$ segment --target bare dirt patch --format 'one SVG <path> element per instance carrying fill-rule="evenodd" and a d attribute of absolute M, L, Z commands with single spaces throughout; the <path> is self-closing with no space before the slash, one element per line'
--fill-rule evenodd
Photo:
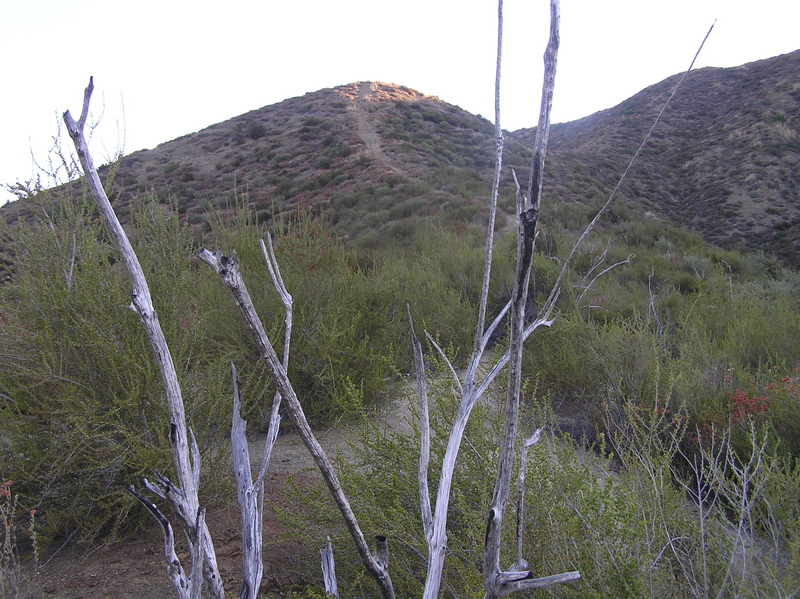
<path fill-rule="evenodd" d="M 174 591 L 167 576 L 163 550 L 164 543 L 160 528 L 153 526 L 134 537 L 87 553 L 77 548 L 62 551 L 36 574 L 27 571 L 25 587 L 20 594 L 22 599 L 35 598 L 74 599 L 89 597 L 125 599 L 160 599 L 174 596 Z M 279 540 L 285 528 L 278 519 L 278 511 L 287 508 L 289 500 L 283 496 L 288 474 L 274 473 L 267 476 L 264 521 L 264 578 L 261 589 L 266 597 L 279 597 L 287 590 L 309 582 L 304 576 L 309 560 L 317 559 L 296 542 Z M 241 583 L 241 541 L 238 506 L 231 504 L 224 506 L 215 506 L 208 509 L 207 521 L 212 533 L 221 574 L 227 593 L 238 593 Z M 293 481 L 301 488 L 319 483 L 313 476 L 297 475 Z M 186 557 L 185 548 L 179 544 L 178 553 L 181 558 Z"/>

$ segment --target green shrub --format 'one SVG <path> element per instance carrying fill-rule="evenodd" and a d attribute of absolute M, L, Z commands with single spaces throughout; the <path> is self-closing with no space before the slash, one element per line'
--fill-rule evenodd
<path fill-rule="evenodd" d="M 156 468 L 169 474 L 170 467 L 167 417 L 160 378 L 140 323 L 130 309 L 129 284 L 116 252 L 95 220 L 67 204 L 55 205 L 48 221 L 20 227 L 14 239 L 16 273 L 11 282 L 0 288 L 4 305 L 2 343 L 6 350 L 0 375 L 4 433 L 11 443 L 2 447 L 2 475 L 16 480 L 24 509 L 36 509 L 43 539 L 64 535 L 80 540 L 113 537 L 122 525 L 136 522 L 128 519 L 129 511 L 140 512 L 123 490 Z M 188 267 L 192 251 L 188 236 L 173 216 L 165 218 L 160 206 L 148 202 L 146 206 L 134 206 L 132 217 L 133 236 L 154 292 L 154 300 L 184 387 L 184 400 L 207 466 L 213 473 L 214 448 L 220 431 L 222 380 L 196 368 L 197 346 L 203 343 L 203 331 L 190 298 L 195 279 Z"/>
<path fill-rule="evenodd" d="M 727 440 L 698 467 L 719 493 L 725 492 L 732 499 L 699 506 L 686 499 L 696 482 L 685 468 L 677 468 L 687 424 L 684 414 L 650 398 L 609 406 L 607 433 L 589 452 L 557 433 L 548 399 L 534 393 L 525 431 L 543 425 L 547 431 L 530 451 L 525 491 L 527 508 L 523 552 L 535 577 L 579 569 L 582 579 L 529 593 L 534 597 L 726 597 L 789 596 L 799 583 L 796 573 L 800 510 L 796 500 L 800 476 L 796 463 L 762 453 L 762 462 L 751 462 L 751 489 L 731 478 L 725 461 L 713 462 L 712 455 L 726 461 Z M 365 532 L 389 537 L 392 577 L 398 596 L 419 596 L 424 582 L 427 555 L 418 503 L 417 479 L 418 435 L 391 432 L 367 421 L 353 441 L 354 459 L 341 461 L 342 480 Z M 453 482 L 453 498 L 448 519 L 448 551 L 442 589 L 447 597 L 482 597 L 481 570 L 486 511 L 492 494 L 502 414 L 492 408 L 493 398 L 485 398 L 469 425 Z M 305 485 L 284 516 L 290 535 L 302 537 L 314 549 L 328 533 L 333 538 L 340 589 L 345 597 L 370 594 L 371 582 L 363 573 L 334 507 L 322 486 L 311 495 Z M 432 495 L 436 491 L 438 471 L 454 408 L 447 375 L 430 378 L 432 402 L 432 459 L 429 481 Z M 504 528 L 504 563 L 511 563 L 515 554 L 512 509 Z M 749 437 L 758 452 L 762 438 L 755 432 Z M 740 469 L 752 456 L 728 463 Z M 413 395 L 397 402 L 417 402 Z M 412 426 L 417 412 L 411 410 Z"/>

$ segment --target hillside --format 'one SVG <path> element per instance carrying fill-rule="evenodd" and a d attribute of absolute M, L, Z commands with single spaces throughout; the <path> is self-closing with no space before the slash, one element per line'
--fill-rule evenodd
<path fill-rule="evenodd" d="M 706 68 L 691 73 L 665 113 L 655 133 L 619 193 L 631 203 L 700 232 L 710 244 L 769 251 L 798 266 L 800 262 L 800 158 L 800 51 L 729 69 Z M 648 88 L 619 105 L 577 121 L 553 127 L 548 160 L 558 172 L 554 185 L 567 185 L 567 192 L 559 194 L 564 201 L 579 201 L 583 190 L 577 187 L 582 178 L 594 178 L 607 188 L 612 188 L 680 77 L 676 75 Z M 524 130 L 513 133 L 524 142 L 532 142 L 535 130 Z"/>
<path fill-rule="evenodd" d="M 517 506 L 528 503 L 524 527 L 533 532 L 532 573 L 581 571 L 581 579 L 563 587 L 562 597 L 765 596 L 800 588 L 800 468 L 800 273 L 770 256 L 711 247 L 691 227 L 714 243 L 775 252 L 797 266 L 798 53 L 732 69 L 692 72 L 597 232 L 566 259 L 578 231 L 607 198 L 676 81 L 669 78 L 614 108 L 553 128 L 537 247 L 525 316 L 546 319 L 526 343 L 521 372 L 519 435 L 537 432 Z M 431 415 L 431 482 L 451 482 L 447 530 L 446 596 L 469 597 L 485 584 L 481 567 L 504 426 L 502 379 L 459 378 L 473 349 L 484 274 L 483 233 L 494 153 L 493 126 L 483 119 L 433 97 L 396 85 L 362 82 L 306 94 L 122 158 L 101 171 L 148 282 L 180 386 L 186 422 L 197 445 L 191 457 L 227 591 L 241 585 L 241 528 L 231 470 L 232 381 L 255 457 L 261 454 L 275 394 L 261 339 L 255 345 L 239 309 L 246 304 L 196 258 L 200 242 L 238 258 L 263 329 L 275 347 L 292 345 L 287 371 L 292 390 L 325 447 L 338 452 L 337 470 L 364 532 L 388 537 L 397 597 L 419 597 L 430 559 L 421 504 L 417 408 L 409 317 L 425 336 L 424 361 Z M 20 597 L 162 597 L 168 590 L 159 534 L 145 509 L 126 489 L 156 472 L 169 475 L 178 414 L 165 410 L 163 378 L 140 320 L 131 309 L 131 278 L 79 180 L 0 208 L 0 529 L 0 597 L 20 588 Z M 317 554 L 322 538 L 332 538 L 344 597 L 372 596 L 352 546 L 296 434 L 297 415 L 281 423 L 264 498 L 264 597 L 321 597 Z M 485 302 L 489 320 L 509 302 L 515 269 L 511 168 L 526 180 L 533 130 L 507 133 L 496 249 Z M 292 302 L 290 318 L 266 271 L 262 249 L 265 229 L 274 219 L 272 246 Z M 511 337 L 505 320 L 496 330 L 478 367 L 498 372 Z M 450 427 L 465 433 L 455 472 L 436 476 L 450 443 Z M 486 390 L 463 429 L 458 399 L 477 389 Z M 181 544 L 175 550 L 184 565 L 190 551 Z"/>
<path fill-rule="evenodd" d="M 237 194 L 255 206 L 260 221 L 302 208 L 329 215 L 341 236 L 367 247 L 389 237 L 403 237 L 409 217 L 435 217 L 445 223 L 482 222 L 493 164 L 493 127 L 488 121 L 442 101 L 396 85 L 362 82 L 321 90 L 255 110 L 148 150 L 140 150 L 120 159 L 110 191 L 124 220 L 131 199 L 147 192 L 176 205 L 181 215 L 201 229 L 208 210 L 226 212 Z M 800 151 L 800 51 L 731 69 L 708 68 L 692 72 L 669 108 L 619 197 L 656 217 L 670 219 L 700 232 L 710 243 L 773 252 L 792 264 L 800 264 L 800 205 L 797 201 Z M 607 197 L 679 77 L 675 76 L 649 87 L 618 106 L 574 122 L 553 126 L 544 193 L 558 202 L 585 202 L 594 205 Z M 521 130 L 507 135 L 505 198 L 511 199 L 510 166 L 525 172 L 534 130 Z M 27 210 L 16 201 L 0 209 L 10 223 Z"/>

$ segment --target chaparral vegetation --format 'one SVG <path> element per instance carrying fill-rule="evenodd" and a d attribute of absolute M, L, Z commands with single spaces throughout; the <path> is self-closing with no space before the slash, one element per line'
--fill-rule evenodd
<path fill-rule="evenodd" d="M 259 597 L 261 553 L 271 549 L 260 541 L 266 461 L 253 482 L 245 442 L 299 430 L 313 454 L 313 430 L 343 421 L 352 430 L 351 451 L 338 456 L 316 456 L 325 483 L 288 478 L 281 519 L 299 549 L 304 583 L 277 590 L 285 597 L 320 597 L 337 590 L 346 596 L 424 597 L 497 597 L 520 591 L 531 597 L 796 597 L 800 583 L 800 272 L 767 252 L 712 246 L 699 235 L 622 197 L 609 204 L 595 190 L 585 198 L 540 197 L 547 139 L 536 141 L 533 164 L 514 164 L 514 178 L 499 167 L 503 138 L 498 121 L 496 182 L 443 167 L 415 179 L 399 167 L 374 186 L 329 195 L 330 214 L 309 202 L 287 207 L 285 200 L 310 189 L 336 188 L 337 175 L 313 184 L 282 177 L 271 205 L 238 189 L 234 197 L 205 199 L 203 212 L 187 214 L 185 198 L 145 188 L 125 205 L 125 227 L 108 222 L 90 180 L 48 189 L 16 187 L 31 216 L 0 224 L 3 265 L 0 302 L 0 596 L 20 596 L 41 562 L 67 543 L 88 547 L 119 541 L 158 518 L 164 529 L 170 578 L 180 596 L 225 596 L 202 506 L 240 502 L 244 548 L 241 597 Z M 434 110 L 413 115 L 397 99 L 398 113 L 371 132 L 442 156 L 458 154 L 430 137 L 414 138 L 417 125 L 449 121 Z M 304 118 L 301 134 L 320 143 L 319 169 L 347 161 L 395 159 L 381 153 L 359 158 L 317 117 Z M 410 431 L 397 432 L 374 414 L 388 405 L 411 406 Z M 316 552 L 328 536 L 337 561 L 320 585 Z M 271 135 L 258 122 L 236 128 L 236 148 Z M 168 347 L 183 421 L 176 414 L 160 347 Z M 78 150 L 91 90 L 87 92 L 81 121 L 66 120 Z M 117 186 L 121 159 L 102 170 L 106 190 Z M 161 174 L 195 181 L 193 171 L 169 162 Z M 153 305 L 144 303 L 140 278 L 129 266 L 134 255 Z M 453 198 L 483 194 L 491 209 Z M 597 184 L 578 177 L 571 181 L 581 193 Z M 549 53 L 557 46 L 557 0 Z M 377 539 L 374 556 L 363 542 L 365 533 Z M 273 151 L 263 162 L 292 160 Z M 178 522 L 187 539 L 169 537 Z M 463 127 L 453 111 L 447 129 Z M 120 248 L 120 234 L 130 240 L 131 252 Z M 165 345 L 154 343 L 153 320 Z M 549 112 L 536 131 L 549 131 Z"/>

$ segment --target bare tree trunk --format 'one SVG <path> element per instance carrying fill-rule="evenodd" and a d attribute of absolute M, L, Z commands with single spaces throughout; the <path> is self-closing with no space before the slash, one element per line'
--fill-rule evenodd
<path fill-rule="evenodd" d="M 371 555 L 366 541 L 348 501 L 342 489 L 333 465 L 314 435 L 310 427 L 284 367 L 279 360 L 271 344 L 242 278 L 238 259 L 235 252 L 229 257 L 203 249 L 198 254 L 198 258 L 213 267 L 224 283 L 232 292 L 260 354 L 285 403 L 291 420 L 316 463 L 343 518 L 361 559 L 367 571 L 376 582 L 384 599 L 394 599 L 395 595 L 388 569 L 388 551 L 385 538 L 376 538 L 376 556 Z"/>
<path fill-rule="evenodd" d="M 512 295 L 509 358 L 509 371 L 506 398 L 505 426 L 497 477 L 493 498 L 487 521 L 486 543 L 484 553 L 484 579 L 487 598 L 499 597 L 510 573 L 501 572 L 500 557 L 502 524 L 510 492 L 510 485 L 518 426 L 525 316 L 525 312 L 541 197 L 542 179 L 547 148 L 559 42 L 560 5 L 558 0 L 551 0 L 550 7 L 551 14 L 550 37 L 544 56 L 545 70 L 539 121 L 537 130 L 527 198 L 517 188 L 518 231 L 517 264 Z M 523 578 L 529 576 L 529 572 L 519 573 Z"/>
<path fill-rule="evenodd" d="M 243 557 L 242 584 L 240 599 L 256 599 L 263 574 L 262 547 L 263 499 L 264 492 L 263 479 L 253 484 L 248 444 L 245 433 L 246 423 L 240 416 L 241 403 L 239 389 L 238 373 L 233 363 L 231 363 L 233 381 L 234 397 L 231 435 L 233 464 L 237 487 L 237 496 L 240 508 Z"/>
<path fill-rule="evenodd" d="M 97 204 L 100 214 L 119 249 L 133 282 L 131 309 L 138 315 L 144 327 L 160 371 L 170 415 L 170 440 L 178 485 L 177 489 L 167 478 L 160 477 L 157 485 L 145 483 L 149 488 L 168 500 L 183 524 L 190 547 L 198 546 L 203 557 L 204 578 L 213 597 L 223 599 L 224 591 L 217 566 L 213 543 L 204 520 L 199 517 L 199 502 L 198 495 L 200 464 L 199 453 L 192 438 L 191 456 L 185 420 L 184 406 L 181 391 L 172 358 L 153 306 L 148 286 L 137 257 L 126 235 L 115 214 L 102 185 L 87 144 L 84 133 L 93 86 L 92 78 L 85 91 L 81 115 L 77 123 L 67 110 L 63 116 L 85 174 L 89 188 Z M 202 567 L 197 563 L 192 563 L 192 570 Z"/>

